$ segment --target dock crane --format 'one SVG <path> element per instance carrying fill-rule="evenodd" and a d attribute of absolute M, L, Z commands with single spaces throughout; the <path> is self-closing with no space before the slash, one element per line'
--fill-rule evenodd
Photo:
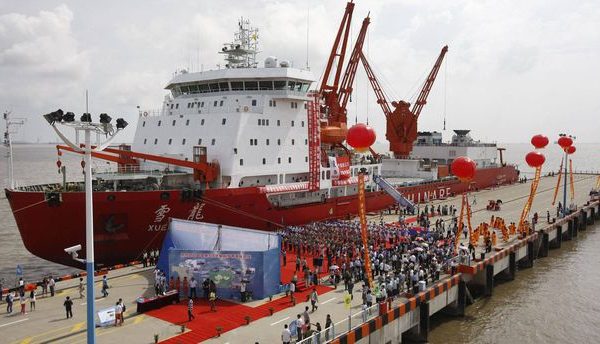
<path fill-rule="evenodd" d="M 419 95 L 411 110 L 410 103 L 403 101 L 394 101 L 390 104 L 394 107 L 393 112 L 381 86 L 367 60 L 363 53 L 360 53 L 360 57 L 372 87 L 377 98 L 377 102 L 381 107 L 386 117 L 386 137 L 390 144 L 390 149 L 393 153 L 395 158 L 407 158 L 412 150 L 414 141 L 417 139 L 417 124 L 418 118 L 426 102 L 435 80 L 445 55 L 448 51 L 448 47 L 444 45 L 432 69 L 429 74 Z"/>

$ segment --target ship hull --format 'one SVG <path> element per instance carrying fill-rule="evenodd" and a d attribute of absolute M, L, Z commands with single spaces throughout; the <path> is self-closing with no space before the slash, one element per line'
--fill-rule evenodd
<path fill-rule="evenodd" d="M 144 251 L 159 248 L 168 228 L 169 218 L 177 218 L 272 231 L 287 225 L 298 225 L 330 219 L 347 218 L 356 214 L 358 209 L 357 195 L 330 198 L 320 202 L 288 207 L 274 207 L 260 188 L 251 187 L 247 188 L 205 190 L 200 198 L 191 197 L 180 190 L 156 191 L 94 192 L 94 222 L 95 260 L 98 267 L 124 263 L 141 258 Z M 44 201 L 46 196 L 43 192 L 34 192 L 14 190 L 5 190 L 25 247 L 34 255 L 53 262 L 79 268 L 83 267 L 64 252 L 64 248 L 79 244 L 83 246 L 80 256 L 85 252 L 85 194 L 81 192 L 66 192 L 60 194 L 61 200 L 52 204 Z M 430 200 L 443 198 L 466 191 L 469 186 L 454 179 L 398 188 L 408 198 L 420 203 Z M 518 177 L 518 171 L 511 166 L 478 170 L 471 187 L 480 189 L 515 182 Z M 396 202 L 383 191 L 366 192 L 366 207 L 369 212 L 390 208 Z"/>

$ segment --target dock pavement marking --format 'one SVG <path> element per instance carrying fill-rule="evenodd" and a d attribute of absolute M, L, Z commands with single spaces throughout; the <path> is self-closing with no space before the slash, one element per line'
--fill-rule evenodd
<path fill-rule="evenodd" d="M 289 316 L 287 317 L 286 317 L 280 320 L 270 324 L 270 326 L 273 326 L 282 322 L 290 318 L 290 316 Z"/>
<path fill-rule="evenodd" d="M 325 304 L 330 302 L 336 299 L 336 297 L 334 297 L 330 299 L 321 303 L 321 304 Z"/>
<path fill-rule="evenodd" d="M 22 344 L 27 344 L 31 343 L 31 342 L 33 338 L 34 337 L 29 337 L 24 339 L 19 343 Z"/>
<path fill-rule="evenodd" d="M 143 314 L 138 316 L 133 320 L 133 324 L 138 324 L 145 320 L 145 314 L 144 316 Z"/>
<path fill-rule="evenodd" d="M 141 277 L 141 275 L 136 273 L 131 275 L 130 274 L 129 279 L 136 279 Z"/>
<path fill-rule="evenodd" d="M 73 333 L 78 331 L 82 329 L 85 324 L 85 322 L 80 322 L 76 324 L 71 328 L 70 333 Z"/>
<path fill-rule="evenodd" d="M 29 320 L 29 318 L 26 318 L 22 319 L 15 321 L 0 325 L 0 328 L 14 324 Z"/>

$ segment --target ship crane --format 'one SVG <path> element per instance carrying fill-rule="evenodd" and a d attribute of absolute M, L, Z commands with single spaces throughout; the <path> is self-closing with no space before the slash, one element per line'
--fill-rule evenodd
<path fill-rule="evenodd" d="M 432 69 L 429 74 L 421 91 L 411 110 L 410 103 L 403 101 L 394 101 L 390 104 L 394 107 L 393 112 L 381 86 L 367 60 L 363 53 L 360 51 L 360 57 L 371 85 L 377 98 L 377 102 L 381 107 L 386 117 L 386 137 L 390 144 L 390 151 L 393 152 L 395 158 L 407 158 L 412 150 L 414 141 L 417 139 L 417 124 L 418 118 L 426 102 L 435 80 L 445 55 L 448 51 L 448 47 L 444 46 Z"/>

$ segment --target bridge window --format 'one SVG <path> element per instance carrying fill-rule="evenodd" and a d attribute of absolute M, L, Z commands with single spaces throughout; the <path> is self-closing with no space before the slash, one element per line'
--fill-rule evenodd
<path fill-rule="evenodd" d="M 293 91 L 294 91 L 295 87 L 295 81 L 288 81 L 288 90 Z"/>
<path fill-rule="evenodd" d="M 246 81 L 244 82 L 245 90 L 258 90 L 258 82 L 256 81 Z"/>
<path fill-rule="evenodd" d="M 273 81 L 260 81 L 259 84 L 259 89 L 262 90 L 273 90 Z"/>
<path fill-rule="evenodd" d="M 199 86 L 198 84 L 198 89 L 199 93 L 206 93 L 210 92 L 210 89 L 208 84 L 200 84 Z"/>
<path fill-rule="evenodd" d="M 221 82 L 219 83 L 220 91 L 224 92 L 222 91 L 229 91 L 229 84 L 226 82 Z"/>
<path fill-rule="evenodd" d="M 237 81 L 235 82 L 231 82 L 231 90 L 234 91 L 240 91 L 244 90 L 244 83 L 241 81 Z"/>
<path fill-rule="evenodd" d="M 286 88 L 286 81 L 274 81 L 274 89 L 277 90 L 285 90 Z"/>
<path fill-rule="evenodd" d="M 210 92 L 218 92 L 220 91 L 219 86 L 219 84 L 217 83 L 211 83 L 213 84 L 209 84 Z"/>

